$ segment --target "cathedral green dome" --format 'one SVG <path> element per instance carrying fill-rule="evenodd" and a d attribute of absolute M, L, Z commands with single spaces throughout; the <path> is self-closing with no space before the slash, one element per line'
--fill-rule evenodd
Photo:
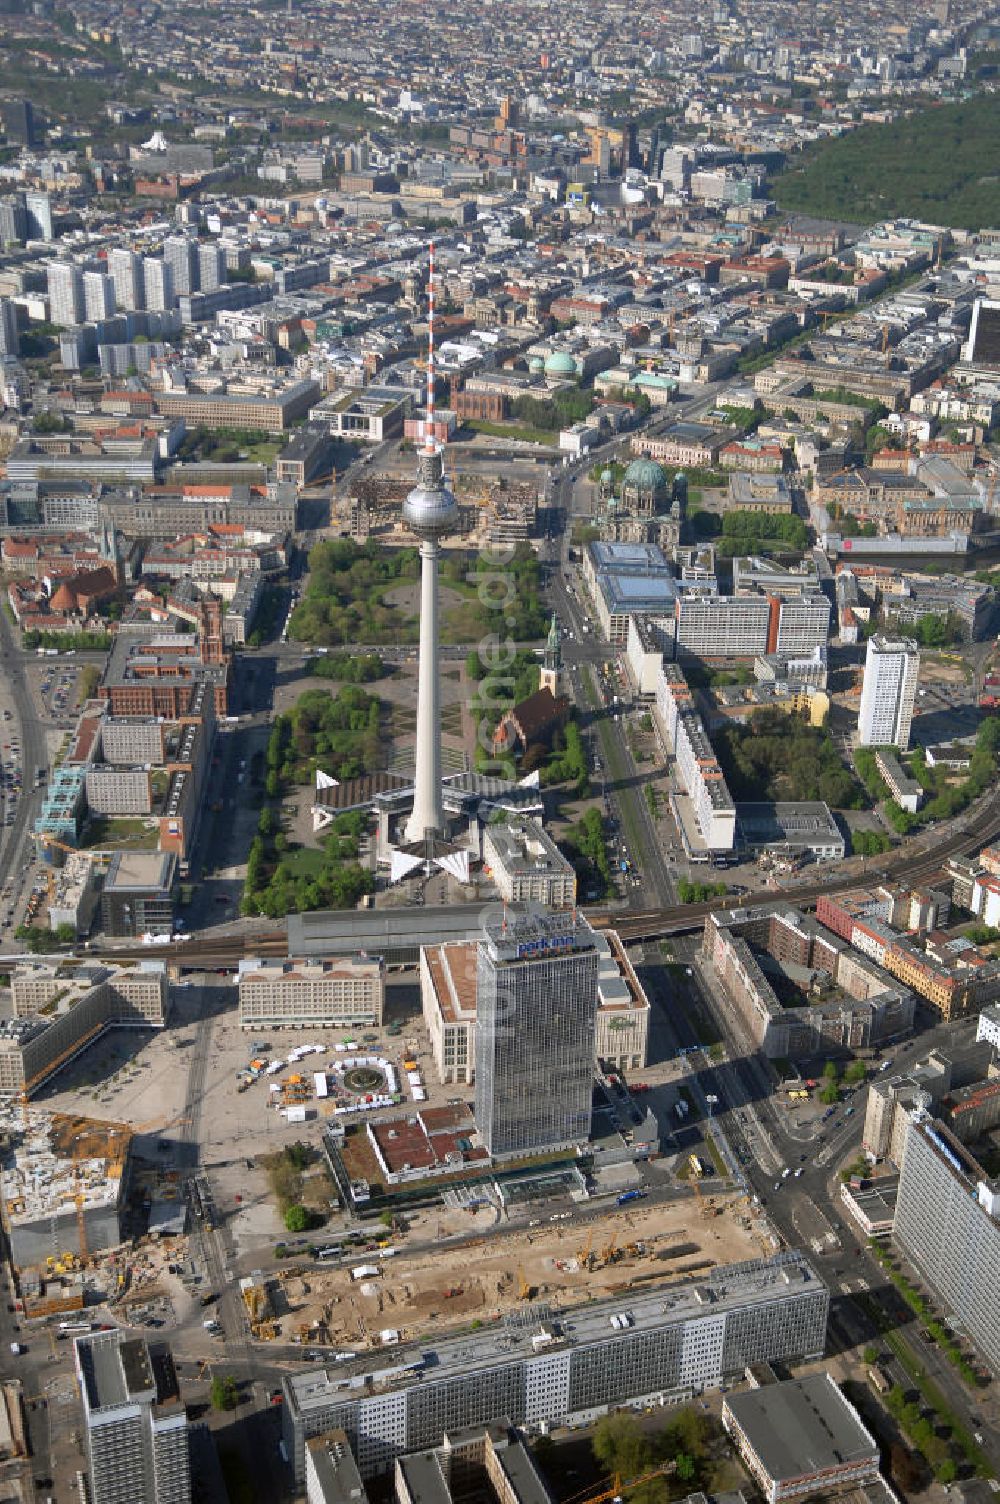
<path fill-rule="evenodd" d="M 666 485 L 666 475 L 658 463 L 648 458 L 638 458 L 628 466 L 623 479 L 623 486 L 636 489 L 643 492 L 659 492 L 664 490 Z"/>
<path fill-rule="evenodd" d="M 553 351 L 546 359 L 544 363 L 544 371 L 547 376 L 576 378 L 577 374 L 577 365 L 573 356 L 563 351 Z"/>
<path fill-rule="evenodd" d="M 545 362 L 541 356 L 535 355 L 530 358 L 528 364 L 528 369 L 531 374 L 541 374 L 544 372 Z"/>

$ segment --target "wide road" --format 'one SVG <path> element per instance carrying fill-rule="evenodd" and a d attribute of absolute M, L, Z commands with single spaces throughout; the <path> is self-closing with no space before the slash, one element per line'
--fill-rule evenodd
<path fill-rule="evenodd" d="M 0 886 L 14 876 L 15 897 L 19 895 L 31 866 L 30 831 L 41 803 L 41 793 L 33 790 L 34 770 L 49 763 L 44 728 L 32 697 L 26 673 L 26 664 L 35 656 L 25 652 L 17 642 L 15 630 L 4 611 L 0 611 L 0 667 L 13 703 L 16 722 L 20 735 L 21 763 L 23 774 L 22 791 L 12 825 L 3 829 L 3 838 L 0 842 Z"/>
<path fill-rule="evenodd" d="M 876 1302 L 890 1313 L 918 1361 L 926 1368 L 971 1433 L 980 1432 L 990 1459 L 1000 1458 L 1000 1424 L 994 1400 L 969 1390 L 940 1352 L 922 1341 L 911 1313 L 886 1285 L 885 1276 L 869 1251 L 863 1233 L 841 1212 L 839 1171 L 860 1153 L 867 1086 L 846 1090 L 828 1120 L 808 1126 L 774 1108 L 772 1071 L 746 1041 L 728 1002 L 699 963 L 694 940 L 683 940 L 675 950 L 691 963 L 688 985 L 713 1017 L 726 1044 L 727 1060 L 713 1065 L 700 1057 L 694 1062 L 702 1103 L 709 1092 L 719 1100 L 715 1112 L 739 1158 L 750 1190 L 765 1208 L 768 1219 L 784 1246 L 803 1248 L 831 1290 L 831 1328 L 835 1344 L 856 1348 L 869 1342 L 882 1346 L 864 1305 L 853 1297 L 873 1292 Z M 937 1047 L 952 1048 L 973 1039 L 975 1019 L 939 1025 L 896 1047 L 892 1062 L 897 1069 Z"/>

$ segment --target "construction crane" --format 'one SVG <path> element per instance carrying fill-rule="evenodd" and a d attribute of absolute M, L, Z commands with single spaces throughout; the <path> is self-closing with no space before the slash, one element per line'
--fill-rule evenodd
<path fill-rule="evenodd" d="M 603 1485 L 597 1492 L 583 1491 L 567 1500 L 565 1504 L 608 1504 L 608 1501 L 621 1499 L 625 1494 L 657 1478 L 673 1472 L 676 1467 L 676 1460 L 669 1460 L 648 1471 L 630 1479 L 623 1480 L 617 1472 L 608 1484 Z"/>
<path fill-rule="evenodd" d="M 522 1267 L 518 1266 L 517 1274 L 518 1278 L 518 1298 L 521 1300 L 531 1300 L 534 1295 L 534 1288 L 527 1280 Z"/>
<path fill-rule="evenodd" d="M 79 1251 L 79 1256 L 82 1263 L 86 1263 L 89 1256 L 85 1212 L 85 1196 L 80 1184 L 80 1176 L 79 1161 L 86 1157 L 79 1146 L 79 1134 L 74 1142 L 73 1157 L 75 1169 L 76 1189 L 74 1197 L 76 1209 L 76 1215 Z"/>
<path fill-rule="evenodd" d="M 47 849 L 57 850 L 64 853 L 77 854 L 78 848 L 73 846 L 58 839 L 49 833 L 43 832 L 38 837 L 39 845 Z"/>
<path fill-rule="evenodd" d="M 585 1246 L 577 1255 L 578 1262 L 582 1268 L 589 1268 L 595 1229 L 593 1224 L 591 1224 Z"/>
<path fill-rule="evenodd" d="M 611 1237 L 608 1243 L 601 1251 L 601 1262 L 603 1266 L 613 1262 L 617 1251 L 616 1232 L 612 1231 Z"/>

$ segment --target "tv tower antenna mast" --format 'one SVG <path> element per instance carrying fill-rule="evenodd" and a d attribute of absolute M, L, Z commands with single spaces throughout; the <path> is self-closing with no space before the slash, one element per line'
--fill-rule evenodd
<path fill-rule="evenodd" d="M 434 352 L 435 297 L 434 288 L 435 246 L 432 240 L 429 249 L 428 312 L 429 341 L 428 346 L 426 415 L 425 430 L 425 450 L 429 453 L 436 452 L 434 425 L 435 379 Z"/>

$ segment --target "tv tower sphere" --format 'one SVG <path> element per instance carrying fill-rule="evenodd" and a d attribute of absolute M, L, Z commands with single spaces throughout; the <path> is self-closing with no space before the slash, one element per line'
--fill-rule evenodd
<path fill-rule="evenodd" d="M 430 438 L 427 446 L 419 451 L 417 457 L 417 484 L 404 500 L 402 512 L 405 524 L 420 538 L 434 541 L 456 530 L 458 507 L 454 496 L 443 478 L 443 465 L 440 451 Z"/>

